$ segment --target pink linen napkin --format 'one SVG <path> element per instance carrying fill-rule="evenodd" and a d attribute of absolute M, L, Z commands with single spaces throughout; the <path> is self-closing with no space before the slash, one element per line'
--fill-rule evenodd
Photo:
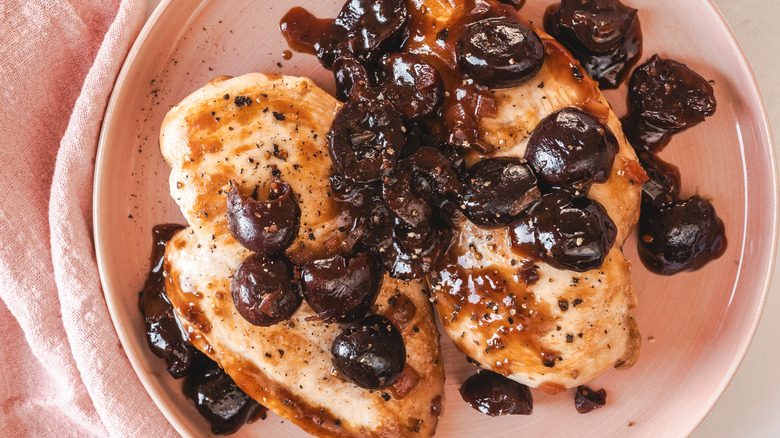
<path fill-rule="evenodd" d="M 0 337 L 0 437 L 133 436 L 176 436 L 172 429 L 143 388 L 125 356 L 112 323 L 100 285 L 92 239 L 92 187 L 95 155 L 101 121 L 118 71 L 144 20 L 145 0 L 0 0 L 0 89 L 3 109 L 0 123 L 0 213 Z"/>

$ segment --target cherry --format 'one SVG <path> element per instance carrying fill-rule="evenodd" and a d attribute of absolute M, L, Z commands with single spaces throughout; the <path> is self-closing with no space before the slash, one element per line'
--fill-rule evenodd
<path fill-rule="evenodd" d="M 530 415 L 533 410 L 533 399 L 530 389 L 526 386 L 494 372 L 486 370 L 482 370 L 467 379 L 460 387 L 460 395 L 468 405 L 484 414 L 491 416 L 514 415 Z"/>
<path fill-rule="evenodd" d="M 612 132 L 595 117 L 575 107 L 569 107 L 558 111 L 544 118 L 537 126 L 530 137 L 524 156 L 541 180 L 553 187 L 583 189 L 593 183 L 605 182 L 609 176 L 619 147 L 616 139 Z"/>
<path fill-rule="evenodd" d="M 375 301 L 380 289 L 384 273 L 378 260 L 369 252 L 361 252 L 349 259 L 337 254 L 329 258 L 312 261 L 303 267 L 301 279 L 303 294 L 307 302 L 321 320 L 328 322 L 352 322 L 364 316 L 369 312 Z"/>
<path fill-rule="evenodd" d="M 392 385 L 403 371 L 406 359 L 406 351 L 403 338 L 399 330 L 384 316 L 373 314 L 348 327 L 337 336 L 331 347 L 332 362 L 339 375 L 361 387 L 369 389 L 379 389 Z"/>
<path fill-rule="evenodd" d="M 348 101 L 337 113 L 332 123 L 328 138 L 330 152 L 336 166 L 342 175 L 355 182 L 368 182 L 377 181 L 393 167 L 404 146 L 405 142 L 400 116 L 388 101 Z"/>
<path fill-rule="evenodd" d="M 462 70 L 478 83 L 489 88 L 508 88 L 520 85 L 528 81 L 536 75 L 543 65 L 545 53 L 543 44 L 539 36 L 527 25 L 519 21 L 508 18 L 491 18 L 476 22 L 468 26 L 458 42 L 458 61 Z"/>
<path fill-rule="evenodd" d="M 484 228 L 495 228 L 508 225 L 515 217 L 525 212 L 541 199 L 541 194 L 537 186 L 537 180 L 530 167 L 518 158 L 503 157 L 486 159 L 479 162 L 470 168 L 464 180 L 460 204 L 463 212 L 470 221 Z"/>
<path fill-rule="evenodd" d="M 293 282 L 293 264 L 282 255 L 265 255 L 253 253 L 241 263 L 234 274 L 230 287 L 234 304 L 239 314 L 251 324 L 259 326 L 270 326 L 291 317 L 299 306 L 302 300 Z"/>
<path fill-rule="evenodd" d="M 285 182 L 275 178 L 271 184 L 269 196 L 267 201 L 259 201 L 246 196 L 242 193 L 235 181 L 230 181 L 230 191 L 227 198 L 227 216 L 228 228 L 231 234 L 240 244 L 246 248 L 259 253 L 268 254 L 279 252 L 288 247 L 294 240 L 298 233 L 301 212 L 290 186 Z"/>

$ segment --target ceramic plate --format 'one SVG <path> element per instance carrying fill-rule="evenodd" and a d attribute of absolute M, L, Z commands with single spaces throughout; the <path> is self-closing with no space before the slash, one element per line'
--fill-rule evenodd
<path fill-rule="evenodd" d="M 675 137 L 661 157 L 681 167 L 684 197 L 697 193 L 711 200 L 725 223 L 729 244 L 724 256 L 699 271 L 670 277 L 655 276 L 644 269 L 637 256 L 634 238 L 625 245 L 639 295 L 639 307 L 635 314 L 644 340 L 639 363 L 628 371 L 609 371 L 591 384 L 595 388 L 605 388 L 609 395 L 607 407 L 582 416 L 574 410 L 571 392 L 552 397 L 536 392 L 533 416 L 489 418 L 463 404 L 457 390 L 461 382 L 475 370 L 446 338 L 442 339 L 447 377 L 445 410 L 437 431 L 437 437 L 514 436 L 521 430 L 525 436 L 680 436 L 690 434 L 716 402 L 740 364 L 755 330 L 765 297 L 774 256 L 777 200 L 773 151 L 766 116 L 753 74 L 731 32 L 714 6 L 708 0 L 626 0 L 639 9 L 645 40 L 644 59 L 655 53 L 683 62 L 715 83 L 718 113 L 706 122 Z M 229 0 L 164 0 L 146 25 L 123 66 L 106 114 L 96 166 L 94 209 L 95 240 L 105 294 L 118 333 L 129 358 L 149 393 L 176 429 L 184 436 L 208 436 L 209 428 L 166 371 L 163 362 L 148 351 L 137 301 L 149 264 L 152 226 L 163 222 L 185 223 L 167 190 L 168 169 L 159 152 L 157 137 L 166 110 L 213 77 L 259 71 L 309 76 L 328 91 L 333 89 L 331 76 L 310 56 L 295 53 L 288 61 L 283 55 L 286 45 L 278 30 L 278 21 L 291 6 L 301 5 L 321 16 L 335 16 L 343 0 L 289 0 L 267 1 Z M 272 415 L 240 430 L 237 436 L 306 436 L 293 425 Z M 529 0 L 521 14 L 538 23 L 550 0 Z M 625 112 L 625 90 L 606 94 L 620 116 Z"/>

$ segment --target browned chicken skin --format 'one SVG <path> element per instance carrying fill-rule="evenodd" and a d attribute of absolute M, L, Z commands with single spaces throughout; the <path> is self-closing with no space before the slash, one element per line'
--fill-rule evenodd
<path fill-rule="evenodd" d="M 386 276 L 373 310 L 399 325 L 407 351 L 406 368 L 397 382 L 385 390 L 369 391 L 333 375 L 329 348 L 344 325 L 306 320 L 315 314 L 304 302 L 291 319 L 266 328 L 251 325 L 238 314 L 230 296 L 230 280 L 238 264 L 251 253 L 237 243 L 228 231 L 225 214 L 229 180 L 235 180 L 241 187 L 265 189 L 274 170 L 296 193 L 301 210 L 300 233 L 286 253 L 290 259 L 299 264 L 334 253 L 343 236 L 339 229 L 343 222 L 341 207 L 328 196 L 331 161 L 324 140 L 340 103 L 306 79 L 260 74 L 250 74 L 236 78 L 218 77 L 173 108 L 164 121 L 160 141 L 164 157 L 171 167 L 170 189 L 190 226 L 176 234 L 167 246 L 165 258 L 166 291 L 193 344 L 217 362 L 244 391 L 283 418 L 318 436 L 432 436 L 441 408 L 444 378 L 439 344 L 432 311 L 422 280 L 404 283 Z"/>
<path fill-rule="evenodd" d="M 438 338 L 426 290 L 429 281 L 443 326 L 458 348 L 481 365 L 527 385 L 552 393 L 587 382 L 612 367 L 628 368 L 636 361 L 641 343 L 632 312 L 637 304 L 628 262 L 620 249 L 638 218 L 642 179 L 645 175 L 614 114 L 595 83 L 578 70 L 579 64 L 556 42 L 537 29 L 544 42 L 545 62 L 541 70 L 528 84 L 492 91 L 496 104 L 496 116 L 480 120 L 480 137 L 495 150 L 485 156 L 474 151 L 465 159 L 470 166 L 488 156 L 523 157 L 529 137 L 541 119 L 561 109 L 576 106 L 596 116 L 616 137 L 620 148 L 606 182 L 589 187 L 587 196 L 602 205 L 618 229 L 616 240 L 601 268 L 582 273 L 558 269 L 513 250 L 507 228 L 485 230 L 462 218 L 453 247 L 427 279 L 405 283 L 386 276 L 373 310 L 400 324 L 407 353 L 406 369 L 398 383 L 383 391 L 367 391 L 334 375 L 328 348 L 343 326 L 307 320 L 315 314 L 305 302 L 291 319 L 266 328 L 251 325 L 238 314 L 230 296 L 230 280 L 237 266 L 250 254 L 228 233 L 225 208 L 230 179 L 246 191 L 266 192 L 274 173 L 291 185 L 301 209 L 300 233 L 285 254 L 297 265 L 338 253 L 349 218 L 342 206 L 332 199 L 328 180 L 333 165 L 324 139 L 341 104 L 307 79 L 261 74 L 217 78 L 173 108 L 163 123 L 160 142 L 163 154 L 172 169 L 169 188 L 190 226 L 177 234 L 168 245 L 165 258 L 166 291 L 193 344 L 220 364 L 244 391 L 285 419 L 318 436 L 432 436 L 441 410 L 444 377 Z M 460 17 L 459 0 L 432 2 L 408 1 L 415 24 L 414 31 L 431 37 Z M 436 64 L 425 39 L 411 38 L 404 49 Z"/>
<path fill-rule="evenodd" d="M 616 241 L 601 268 L 583 273 L 561 270 L 513 251 L 507 229 L 482 229 L 464 219 L 455 245 L 433 274 L 431 280 L 440 317 L 446 331 L 461 351 L 485 367 L 542 390 L 556 392 L 585 383 L 613 367 L 628 368 L 637 360 L 641 340 L 632 312 L 637 303 L 628 261 L 623 256 L 621 247 L 638 220 L 642 181 L 645 175 L 632 148 L 623 134 L 619 120 L 599 90 L 596 82 L 584 75 L 578 62 L 557 42 L 537 28 L 545 48 L 544 66 L 532 80 L 517 87 L 491 90 L 497 109 L 495 117 L 481 119 L 480 136 L 496 150 L 486 156 L 473 151 L 466 161 L 470 166 L 489 155 L 523 157 L 529 137 L 541 120 L 554 112 L 571 106 L 578 107 L 598 117 L 614 134 L 620 146 L 607 181 L 590 187 L 587 196 L 603 206 L 617 228 Z M 456 26 L 461 16 L 469 10 L 467 0 L 432 1 L 412 1 L 410 11 L 417 24 L 414 30 L 416 37 L 408 39 L 406 49 L 433 63 L 453 63 L 435 42 L 437 30 Z M 527 285 L 528 275 L 539 277 L 531 286 Z"/>

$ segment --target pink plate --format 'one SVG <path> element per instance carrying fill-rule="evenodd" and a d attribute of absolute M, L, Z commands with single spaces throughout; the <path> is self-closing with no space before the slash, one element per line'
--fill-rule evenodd
<path fill-rule="evenodd" d="M 481 415 L 461 401 L 457 387 L 474 369 L 446 338 L 442 340 L 447 375 L 446 400 L 437 437 L 515 436 L 519 430 L 526 436 L 682 436 L 691 433 L 716 402 L 740 364 L 755 331 L 769 282 L 777 232 L 777 189 L 772 142 L 761 97 L 751 71 L 735 39 L 715 7 L 707 0 L 626 0 L 639 9 L 645 38 L 645 58 L 655 53 L 684 62 L 708 79 L 715 80 L 718 113 L 705 123 L 677 136 L 661 157 L 680 166 L 683 176 L 683 195 L 699 194 L 712 200 L 726 225 L 729 246 L 724 256 L 699 271 L 665 278 L 648 273 L 638 260 L 633 239 L 625 245 L 627 256 L 634 261 L 634 276 L 640 303 L 636 316 L 645 340 L 638 364 L 628 371 L 609 371 L 591 385 L 609 391 L 608 406 L 585 416 L 575 413 L 571 393 L 552 396 L 536 393 L 533 416 L 492 418 Z M 322 16 L 335 16 L 343 0 L 286 0 L 261 2 L 244 0 L 168 0 L 160 5 L 141 33 L 125 63 L 113 93 L 103 127 L 95 177 L 94 218 L 97 255 L 107 301 L 120 339 L 139 377 L 164 414 L 183 436 L 209 436 L 209 427 L 182 394 L 179 383 L 168 376 L 162 361 L 148 351 L 137 301 L 149 264 L 152 225 L 167 222 L 184 222 L 168 192 L 167 179 L 169 171 L 160 154 L 157 141 L 159 126 L 168 108 L 217 75 L 238 75 L 254 71 L 309 76 L 330 91 L 333 82 L 314 57 L 298 54 L 285 61 L 282 53 L 287 47 L 277 28 L 280 18 L 291 6 L 302 5 Z M 269 414 L 269 418 L 243 428 L 237 436 L 306 436 L 293 425 Z M 521 13 L 539 24 L 544 9 L 552 0 L 529 0 Z M 607 93 L 619 115 L 625 111 L 624 91 Z"/>

